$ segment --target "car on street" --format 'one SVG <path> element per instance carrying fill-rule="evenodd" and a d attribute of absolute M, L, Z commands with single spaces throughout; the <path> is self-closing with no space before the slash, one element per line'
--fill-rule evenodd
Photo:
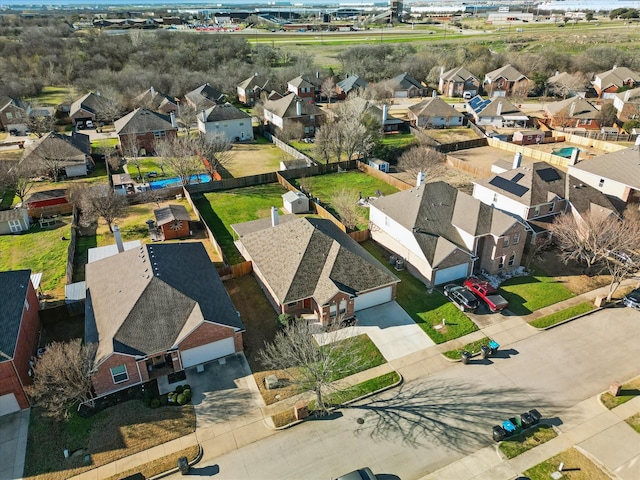
<path fill-rule="evenodd" d="M 623 299 L 623 304 L 628 307 L 634 308 L 640 310 L 640 288 L 639 288 L 632 291 L 626 295 Z"/>
<path fill-rule="evenodd" d="M 479 300 L 470 290 L 465 287 L 454 284 L 449 284 L 444 287 L 444 295 L 457 305 L 460 310 L 465 311 L 475 311 L 479 306 Z"/>
<path fill-rule="evenodd" d="M 335 480 L 376 480 L 377 477 L 373 474 L 372 470 L 368 467 L 363 467 L 365 468 L 359 469 L 341 476 Z"/>

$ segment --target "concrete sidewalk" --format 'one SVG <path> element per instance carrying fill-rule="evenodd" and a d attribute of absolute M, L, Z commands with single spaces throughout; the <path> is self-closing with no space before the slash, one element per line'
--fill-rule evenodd
<path fill-rule="evenodd" d="M 615 432 L 605 433 L 607 429 L 614 427 L 624 430 L 623 419 L 640 410 L 640 398 L 636 398 L 611 412 L 607 411 L 593 398 L 570 408 L 561 419 L 564 423 L 559 427 L 561 433 L 565 431 L 571 435 L 561 435 L 550 442 L 508 461 L 502 459 L 497 453 L 495 447 L 483 449 L 452 464 L 424 478 L 435 479 L 477 480 L 489 478 L 497 480 L 513 478 L 518 473 L 573 445 L 584 443 L 584 449 L 593 449 Z M 277 433 L 270 425 L 270 416 L 291 408 L 297 401 L 316 398 L 313 393 L 307 393 L 264 407 L 253 409 L 245 415 L 220 423 L 196 429 L 195 433 L 124 458 L 72 478 L 79 480 L 98 480 L 146 463 L 154 459 L 199 443 L 208 457 L 222 455 Z M 503 347 L 542 332 L 528 325 L 528 321 L 562 310 L 586 301 L 593 301 L 598 296 L 607 294 L 608 286 L 566 300 L 539 310 L 525 317 L 508 316 L 468 335 L 406 355 L 374 368 L 351 376 L 339 381 L 341 387 L 357 384 L 395 370 L 408 382 L 452 366 L 452 361 L 445 358 L 441 353 L 459 347 L 484 336 L 492 338 Z M 624 470 L 633 464 L 621 462 L 613 456 L 603 464 Z M 640 461 L 640 441 L 636 441 L 637 448 L 629 453 L 635 461 Z M 620 452 L 625 451 L 620 447 L 611 450 Z M 632 478 L 619 476 L 623 479 Z"/>
<path fill-rule="evenodd" d="M 557 437 L 510 460 L 502 456 L 496 445 L 482 449 L 424 477 L 423 480 L 482 480 L 486 479 L 499 480 L 511 480 L 528 469 L 574 446 L 614 478 L 625 480 L 636 480 L 638 476 L 637 466 L 640 461 L 640 436 L 623 420 L 640 411 L 640 397 L 636 397 L 630 401 L 612 410 L 608 410 L 601 404 L 597 396 L 584 401 L 565 411 L 553 422 L 560 433 Z"/>

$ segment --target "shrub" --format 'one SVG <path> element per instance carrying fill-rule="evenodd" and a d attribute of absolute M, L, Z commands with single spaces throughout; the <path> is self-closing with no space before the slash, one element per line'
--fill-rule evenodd
<path fill-rule="evenodd" d="M 147 407 L 150 407 L 152 399 L 149 397 L 145 397 L 143 400 L 143 404 Z"/>
<path fill-rule="evenodd" d="M 183 386 L 183 390 L 191 390 L 191 386 L 188 384 L 184 384 Z"/>
<path fill-rule="evenodd" d="M 175 391 L 177 394 L 181 394 L 183 392 L 184 388 L 182 385 L 180 385 L 176 387 Z"/>
<path fill-rule="evenodd" d="M 152 401 L 151 399 L 150 407 L 155 409 L 156 408 L 160 407 L 160 399 L 156 398 L 155 397 Z"/>
<path fill-rule="evenodd" d="M 192 396 L 192 391 L 189 389 L 185 389 L 183 392 L 183 395 L 186 399 L 188 403 L 191 400 Z"/>
<path fill-rule="evenodd" d="M 184 405 L 187 403 L 187 399 L 186 398 L 183 394 L 179 394 L 177 398 L 177 401 L 178 405 Z"/>
<path fill-rule="evenodd" d="M 162 394 L 159 399 L 162 406 L 166 406 L 168 403 L 168 395 L 166 394 Z"/>
<path fill-rule="evenodd" d="M 281 313 L 278 317 L 277 321 L 277 325 L 278 329 L 283 329 L 287 327 L 291 321 L 292 319 L 290 315 L 286 313 Z"/>

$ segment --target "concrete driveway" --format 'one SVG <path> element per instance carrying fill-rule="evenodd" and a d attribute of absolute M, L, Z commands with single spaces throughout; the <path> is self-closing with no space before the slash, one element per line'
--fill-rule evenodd
<path fill-rule="evenodd" d="M 0 417 L 0 480 L 13 480 L 22 478 L 23 474 L 27 441 L 28 428 L 29 424 L 29 410 L 25 410 L 6 415 Z"/>
<path fill-rule="evenodd" d="M 353 336 L 366 333 L 379 349 L 387 361 L 391 361 L 427 348 L 435 344 L 400 306 L 394 301 L 382 305 L 363 310 L 357 312 L 358 326 L 343 329 L 346 336 Z M 326 334 L 320 334 L 315 337 L 321 345 L 329 340 Z"/>
<path fill-rule="evenodd" d="M 222 429 L 229 428 L 233 422 L 255 416 L 264 404 L 246 359 L 243 353 L 239 353 L 204 364 L 204 372 L 197 372 L 196 367 L 186 369 L 186 381 L 192 388 L 192 402 L 196 415 L 196 434 L 202 434 L 206 429 L 213 428 L 218 432 Z"/>

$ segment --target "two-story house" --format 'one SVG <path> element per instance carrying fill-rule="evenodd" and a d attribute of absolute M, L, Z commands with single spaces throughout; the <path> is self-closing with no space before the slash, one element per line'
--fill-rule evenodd
<path fill-rule="evenodd" d="M 301 75 L 287 82 L 287 91 L 292 93 L 301 99 L 307 102 L 314 103 L 321 93 L 322 81 L 318 71 L 315 76 L 311 75 Z"/>
<path fill-rule="evenodd" d="M 198 128 L 201 134 L 209 141 L 218 135 L 222 135 L 228 140 L 233 142 L 253 140 L 253 129 L 251 116 L 227 102 L 224 104 L 215 105 L 201 112 L 198 116 Z"/>
<path fill-rule="evenodd" d="M 620 88 L 624 87 L 628 87 L 632 89 L 640 86 L 640 75 L 626 67 L 617 67 L 615 64 L 612 69 L 601 73 L 596 74 L 592 83 L 599 97 L 604 99 L 611 98 L 617 93 Z"/>
<path fill-rule="evenodd" d="M 483 88 L 489 97 L 520 96 L 526 97 L 531 88 L 531 82 L 527 77 L 509 64 L 486 74 L 483 83 Z"/>
<path fill-rule="evenodd" d="M 166 139 L 171 139 L 177 136 L 177 126 L 173 112 L 169 115 L 165 115 L 143 108 L 139 108 L 114 122 L 115 130 L 120 142 L 121 147 L 127 156 L 132 154 L 127 152 L 136 152 L 137 155 L 145 155 L 156 151 L 156 142 Z"/>
<path fill-rule="evenodd" d="M 253 106 L 260 100 L 260 96 L 263 91 L 268 92 L 271 88 L 271 83 L 269 79 L 257 73 L 254 74 L 254 75 L 246 79 L 237 85 L 237 95 L 240 102 L 247 106 Z"/>
<path fill-rule="evenodd" d="M 445 72 L 442 67 L 441 71 L 438 90 L 440 94 L 451 97 L 460 97 L 469 98 L 473 97 L 479 93 L 480 79 L 463 67 L 456 67 Z"/>
<path fill-rule="evenodd" d="M 640 88 L 636 88 L 615 94 L 613 98 L 613 104 L 617 111 L 617 117 L 622 122 L 626 122 L 632 120 L 640 120 Z"/>
<path fill-rule="evenodd" d="M 302 134 L 304 138 L 314 137 L 316 132 L 325 122 L 326 116 L 324 112 L 314 104 L 308 102 L 293 94 L 289 94 L 279 99 L 267 101 L 264 105 L 263 111 L 264 119 L 269 130 L 276 135 L 290 128 L 295 128 L 297 123 L 303 130 Z"/>
<path fill-rule="evenodd" d="M 601 118 L 600 111 L 590 102 L 584 98 L 579 96 L 575 96 L 561 101 L 548 103 L 544 107 L 544 114 L 547 120 L 549 127 L 556 128 L 575 128 L 591 130 L 600 130 L 601 124 Z"/>

